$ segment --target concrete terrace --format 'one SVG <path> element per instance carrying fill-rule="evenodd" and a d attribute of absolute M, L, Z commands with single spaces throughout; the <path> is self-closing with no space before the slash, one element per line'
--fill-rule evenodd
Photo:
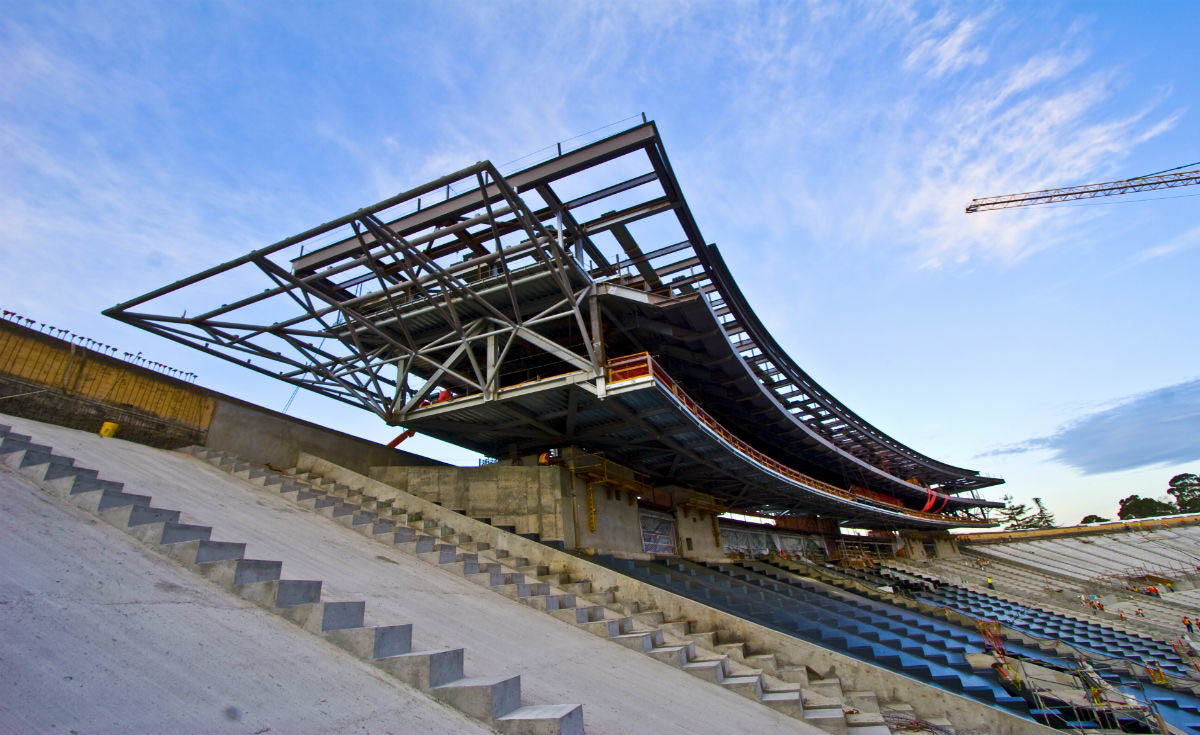
<path fill-rule="evenodd" d="M 0 632 L 9 644 L 0 660 L 0 730 L 54 732 L 253 732 L 268 728 L 275 732 L 485 732 L 481 725 L 417 692 L 400 687 L 348 654 L 224 591 L 5 470 L 0 470 L 0 554 L 6 561 L 0 568 Z M 282 560 L 288 578 L 323 579 L 326 599 L 366 599 L 368 625 L 411 621 L 415 648 L 465 647 L 467 675 L 520 674 L 524 697 L 533 702 L 583 702 L 587 733 L 823 732 L 574 627 L 402 553 L 392 551 L 316 513 L 186 455 L 14 417 L 0 417 L 0 421 L 113 480 L 125 483 L 125 491 L 153 496 L 155 505 L 182 510 L 182 521 L 214 526 L 213 540 L 245 541 L 247 557 Z"/>

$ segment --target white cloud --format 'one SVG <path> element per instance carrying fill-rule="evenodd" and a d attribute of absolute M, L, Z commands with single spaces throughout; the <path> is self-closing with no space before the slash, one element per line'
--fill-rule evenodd
<path fill-rule="evenodd" d="M 932 18 L 914 29 L 914 46 L 905 59 L 904 66 L 910 69 L 926 67 L 931 77 L 940 78 L 967 68 L 984 64 L 988 58 L 988 50 L 977 42 L 976 35 L 987 22 L 991 12 L 975 17 L 960 18 L 955 22 L 948 10 L 941 10 Z"/>
<path fill-rule="evenodd" d="M 729 231 L 767 232 L 768 241 L 794 242 L 799 231 L 821 247 L 867 248 L 877 257 L 900 257 L 921 268 L 960 267 L 980 259 L 1006 265 L 1080 237 L 1089 221 L 1102 213 L 1032 208 L 966 216 L 963 209 L 974 197 L 1086 182 L 1120 174 L 1119 163 L 1143 143 L 1175 127 L 1181 114 L 1159 111 L 1168 92 L 1150 93 L 1139 103 L 1113 104 L 1121 90 L 1121 69 L 1093 58 L 1076 24 L 1047 47 L 1019 37 L 1023 31 L 994 11 L 969 16 L 950 5 L 926 18 L 910 8 L 864 15 L 851 8 L 817 17 L 800 11 L 773 13 L 767 33 L 757 33 L 761 18 L 734 24 L 731 68 L 740 68 L 741 85 L 728 103 L 741 122 L 722 132 L 722 156 L 741 146 L 740 160 L 760 178 L 732 184 L 727 179 L 699 185 L 749 192 L 749 197 L 709 195 L 722 206 L 715 219 L 730 223 Z"/>
<path fill-rule="evenodd" d="M 1133 258 L 1133 263 L 1141 263 L 1174 254 L 1196 246 L 1200 244 L 1200 226 L 1196 226 L 1172 238 L 1164 243 L 1147 248 L 1136 254 Z"/>

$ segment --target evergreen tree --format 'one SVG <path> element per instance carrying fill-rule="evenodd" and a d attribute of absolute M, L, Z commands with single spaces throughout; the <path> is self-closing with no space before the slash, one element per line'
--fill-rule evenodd
<path fill-rule="evenodd" d="M 1054 516 L 1044 505 L 1042 499 L 1034 496 L 1033 501 L 1036 509 L 1026 521 L 1026 527 L 1031 529 L 1046 528 L 1052 528 L 1056 525 Z"/>
<path fill-rule="evenodd" d="M 1011 495 L 1004 495 L 1003 499 L 1005 506 L 997 511 L 997 521 L 1003 526 L 1005 530 L 1019 530 L 1025 527 L 1024 525 L 1029 515 L 1029 511 L 1026 504 L 1016 504 Z"/>
<path fill-rule="evenodd" d="M 1100 523 L 1104 522 L 1108 522 L 1111 520 L 1095 514 L 1089 514 L 1083 518 L 1080 522 L 1080 524 Z"/>
<path fill-rule="evenodd" d="M 1200 477 L 1192 473 L 1182 473 L 1170 479 L 1168 492 L 1174 499 L 1179 512 L 1186 513 L 1200 512 Z"/>
<path fill-rule="evenodd" d="M 1126 520 L 1155 517 L 1174 514 L 1179 512 L 1179 508 L 1173 504 L 1152 498 L 1143 498 L 1135 493 L 1121 500 L 1118 515 L 1119 519 Z"/>

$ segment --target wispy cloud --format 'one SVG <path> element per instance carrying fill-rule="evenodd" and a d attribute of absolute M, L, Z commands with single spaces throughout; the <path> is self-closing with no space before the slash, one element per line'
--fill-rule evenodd
<path fill-rule="evenodd" d="M 946 10 L 941 10 L 930 19 L 913 29 L 913 47 L 905 59 L 904 66 L 911 69 L 926 67 L 930 75 L 937 78 L 985 63 L 988 57 L 988 50 L 978 37 L 980 29 L 986 25 L 990 13 L 977 17 L 965 17 L 956 19 Z"/>
<path fill-rule="evenodd" d="M 1172 238 L 1166 242 L 1145 249 L 1135 255 L 1132 260 L 1136 264 L 1145 262 L 1184 251 L 1200 244 L 1200 226 L 1197 226 Z"/>
<path fill-rule="evenodd" d="M 816 15 L 803 6 L 772 10 L 769 18 L 750 16 L 732 24 L 729 67 L 743 70 L 726 106 L 739 112 L 740 125 L 728 121 L 715 133 L 724 151 L 739 146 L 748 176 L 724 173 L 711 184 L 726 191 L 710 195 L 731 230 L 763 232 L 769 241 L 793 242 L 798 232 L 823 248 L 849 248 L 903 260 L 918 268 L 972 267 L 976 262 L 1013 264 L 1041 250 L 1080 238 L 1088 221 L 1102 214 L 1036 208 L 967 216 L 963 210 L 973 197 L 1080 183 L 1117 175 L 1122 161 L 1144 143 L 1177 125 L 1179 112 L 1163 109 L 1168 90 L 1145 92 L 1141 101 L 1114 103 L 1126 90 L 1121 68 L 1095 58 L 1081 26 L 1052 18 L 1048 22 L 1066 26 L 1053 44 L 1030 42 L 996 11 L 977 12 L 950 5 L 931 14 L 910 6 L 864 10 L 854 5 Z"/>
<path fill-rule="evenodd" d="M 1084 416 L 1060 429 L 1050 436 L 1034 438 L 1014 446 L 1000 448 L 981 456 L 1013 455 L 1036 451 L 1051 451 L 1055 460 L 1082 471 L 1086 476 L 1158 465 L 1174 465 L 1200 459 L 1200 378 L 1128 397 L 1109 408 Z"/>

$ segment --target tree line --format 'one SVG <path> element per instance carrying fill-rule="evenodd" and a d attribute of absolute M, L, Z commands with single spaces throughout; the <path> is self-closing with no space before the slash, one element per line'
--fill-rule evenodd
<path fill-rule="evenodd" d="M 1120 500 L 1117 517 L 1122 520 L 1129 520 L 1187 513 L 1200 513 L 1200 477 L 1192 473 L 1183 473 L 1170 478 L 1166 495 L 1160 498 L 1143 497 L 1133 494 Z M 1026 530 L 1056 527 L 1054 515 L 1046 509 L 1041 498 L 1032 498 L 1033 505 L 1015 503 L 1011 496 L 1007 495 L 1003 499 L 1006 506 L 997 512 L 996 520 L 1007 530 Z M 1096 514 L 1089 514 L 1081 520 L 1081 524 L 1103 522 L 1112 520 Z"/>

